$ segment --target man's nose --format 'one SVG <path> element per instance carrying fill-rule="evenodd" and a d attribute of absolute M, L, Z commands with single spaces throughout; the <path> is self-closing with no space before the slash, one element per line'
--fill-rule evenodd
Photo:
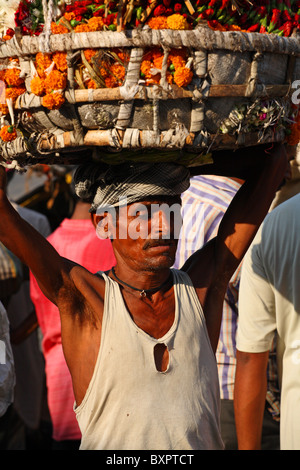
<path fill-rule="evenodd" d="M 151 232 L 165 236 L 170 236 L 171 231 L 170 214 L 166 213 L 166 211 L 162 209 L 160 209 L 153 214 L 151 221 Z"/>

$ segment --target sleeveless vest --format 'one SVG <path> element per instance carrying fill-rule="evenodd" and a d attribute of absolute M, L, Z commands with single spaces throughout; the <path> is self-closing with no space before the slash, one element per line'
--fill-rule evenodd
<path fill-rule="evenodd" d="M 163 337 L 156 339 L 147 334 L 134 323 L 125 305 L 118 283 L 101 272 L 106 283 L 103 319 L 100 348 L 93 375 L 84 398 L 80 405 L 74 408 L 82 434 L 81 450 L 172 450 L 223 449 L 219 425 L 219 386 L 216 361 L 209 340 L 202 309 L 194 288 L 188 275 L 181 271 L 173 269 L 173 274 L 175 301 L 175 316 L 173 324 L 170 329 Z M 154 358 L 154 347 L 160 343 L 166 344 L 169 354 L 169 363 L 165 372 L 157 371 Z"/>

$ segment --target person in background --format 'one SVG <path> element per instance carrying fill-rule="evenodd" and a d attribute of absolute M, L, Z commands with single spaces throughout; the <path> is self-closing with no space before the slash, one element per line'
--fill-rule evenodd
<path fill-rule="evenodd" d="M 264 398 L 266 391 L 266 366 L 268 361 L 270 345 L 276 333 L 278 338 L 277 351 L 279 370 L 279 380 L 281 387 L 280 420 L 280 450 L 300 450 L 300 417 L 299 398 L 300 384 L 299 380 L 300 296 L 299 284 L 300 278 L 300 265 L 299 261 L 300 251 L 300 193 L 281 204 L 267 215 L 244 259 L 241 277 L 239 315 L 239 322 L 237 334 L 237 364 L 234 400 L 239 450 L 256 450 L 261 448 L 260 443 L 262 417 L 264 409 Z"/>
<path fill-rule="evenodd" d="M 0 450 L 13 450 L 15 447 L 15 431 L 19 423 L 19 419 L 13 407 L 15 382 L 15 369 L 10 337 L 10 326 L 6 310 L 4 304 L 7 305 L 11 296 L 19 289 L 22 277 L 22 266 L 18 258 L 8 251 L 2 243 L 0 243 Z"/>
<path fill-rule="evenodd" d="M 12 425 L 15 419 L 14 413 L 12 406 L 14 394 L 15 379 L 14 360 L 10 340 L 9 323 L 6 311 L 1 301 L 0 303 L 0 450 L 10 450 L 14 435 L 14 429 Z"/>
<path fill-rule="evenodd" d="M 61 325 L 59 312 L 56 306 L 45 297 L 41 291 L 35 278 L 31 273 L 30 290 L 31 298 L 35 306 L 36 313 L 43 336 L 43 349 L 46 365 L 46 374 L 48 403 L 53 429 L 53 450 L 59 450 L 78 449 L 81 439 L 81 435 L 75 414 L 73 410 L 74 402 L 74 396 L 71 378 L 63 353 L 61 337 Z M 101 240 L 96 235 L 89 211 L 90 205 L 77 199 L 74 212 L 70 218 L 65 218 L 58 228 L 48 237 L 48 241 L 55 247 L 59 254 L 80 264 L 92 272 L 109 270 L 116 263 L 110 240 Z"/>
<path fill-rule="evenodd" d="M 16 380 L 15 393 L 13 407 L 20 419 L 18 431 L 19 438 L 18 449 L 35 449 L 49 446 L 49 433 L 48 429 L 50 422 L 49 414 L 47 409 L 45 375 L 45 365 L 40 346 L 40 332 L 38 328 L 34 306 L 30 298 L 29 283 L 29 271 L 26 265 L 22 265 L 22 281 L 19 288 L 10 298 L 7 304 L 7 312 L 11 328 L 11 343 L 14 357 Z M 20 216 L 39 232 L 45 238 L 52 232 L 47 217 L 36 211 L 11 202 L 13 206 Z"/>
<path fill-rule="evenodd" d="M 243 182 L 242 180 L 220 176 L 207 175 L 193 177 L 189 188 L 182 196 L 182 212 L 183 222 L 174 267 L 179 269 L 191 255 L 216 235 L 220 223 L 229 204 Z M 221 405 L 221 431 L 226 450 L 233 450 L 238 448 L 234 412 L 234 389 L 236 365 L 236 335 L 238 320 L 238 300 L 241 266 L 240 265 L 229 283 L 224 300 L 222 321 L 219 341 L 216 353 L 220 385 Z M 278 380 L 276 349 L 276 341 L 274 341 L 270 350 L 267 372 L 268 376 L 268 390 L 266 396 L 266 408 L 264 412 L 264 421 L 262 435 L 262 448 L 279 449 L 280 396 Z M 277 192 L 271 207 L 273 208 L 300 191 L 299 151 L 291 162 L 291 176 L 283 187 Z M 200 220 L 200 228 L 198 224 Z"/>
<path fill-rule="evenodd" d="M 210 175 L 202 175 L 191 178 L 190 188 L 182 194 L 182 212 L 183 222 L 178 244 L 174 266 L 176 268 L 180 268 L 192 254 L 203 246 L 216 236 L 221 221 L 231 201 L 243 183 L 243 180 L 220 176 Z M 230 280 L 225 296 L 220 334 L 216 355 L 220 387 L 221 407 L 220 423 L 223 442 L 226 450 L 236 450 L 238 446 L 235 427 L 233 403 L 236 360 L 236 350 L 235 339 L 238 317 L 238 295 L 240 275 L 240 265 Z"/>

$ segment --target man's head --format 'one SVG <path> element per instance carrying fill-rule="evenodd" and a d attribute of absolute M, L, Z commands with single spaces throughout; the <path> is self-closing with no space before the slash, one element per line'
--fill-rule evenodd
<path fill-rule="evenodd" d="M 181 223 L 180 209 L 181 205 L 180 195 L 189 187 L 189 170 L 179 165 L 166 163 L 144 164 L 137 164 L 130 163 L 116 166 L 104 167 L 97 165 L 81 167 L 76 173 L 74 178 L 76 191 L 80 198 L 88 199 L 91 204 L 91 210 L 93 221 L 101 238 L 112 238 L 116 258 L 120 257 L 125 258 L 136 265 L 140 264 L 152 270 L 156 268 L 173 265 Z"/>

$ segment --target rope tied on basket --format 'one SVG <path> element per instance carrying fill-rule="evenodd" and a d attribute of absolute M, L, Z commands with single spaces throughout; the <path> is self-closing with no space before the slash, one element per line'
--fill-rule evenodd
<path fill-rule="evenodd" d="M 50 53 L 51 51 L 50 43 L 51 29 L 51 24 L 53 19 L 54 9 L 54 0 L 42 0 L 43 13 L 44 17 L 44 27 L 43 31 L 38 38 L 41 52 L 46 53 Z"/>
<path fill-rule="evenodd" d="M 74 179 L 75 191 L 78 197 L 91 203 L 90 212 L 111 207 L 117 207 L 125 204 L 129 204 L 155 196 L 175 196 L 179 195 L 189 187 L 190 172 L 187 168 L 181 165 L 170 163 L 136 163 L 128 162 L 120 165 L 110 166 L 101 164 L 81 165 L 75 172 Z"/>

